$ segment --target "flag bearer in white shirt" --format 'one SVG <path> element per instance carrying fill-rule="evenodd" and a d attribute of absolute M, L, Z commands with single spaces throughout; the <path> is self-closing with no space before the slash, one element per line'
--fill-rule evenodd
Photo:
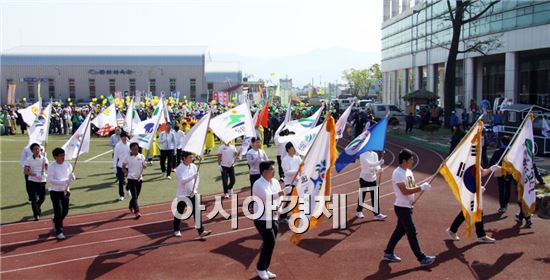
<path fill-rule="evenodd" d="M 238 154 L 237 150 L 235 146 L 230 144 L 225 143 L 218 148 L 218 168 L 221 173 L 222 178 L 222 182 L 224 194 L 224 198 L 228 198 L 233 192 L 232 190 L 236 180 L 234 166 L 235 160 Z"/>
<path fill-rule="evenodd" d="M 172 129 L 172 125 L 168 122 L 165 127 L 165 131 L 161 132 L 158 139 L 161 154 L 160 155 L 160 163 L 162 174 L 166 179 L 171 179 L 171 173 L 174 166 L 173 159 L 176 149 L 176 135 Z"/>
<path fill-rule="evenodd" d="M 185 200 L 179 200 L 177 206 L 177 211 L 180 215 L 184 213 L 187 206 L 192 207 L 191 215 L 194 215 L 195 211 L 195 197 L 199 184 L 199 179 L 198 169 L 196 165 L 192 163 L 193 161 L 193 157 L 192 153 L 183 150 L 182 155 L 182 163 L 176 168 L 176 172 L 178 188 L 176 195 L 178 199 L 182 199 L 187 198 L 191 201 L 191 205 L 186 205 Z M 181 219 L 175 216 L 174 216 L 173 227 L 175 237 L 181 237 L 180 226 Z M 204 230 L 202 223 L 197 230 L 200 237 L 205 237 L 212 232 L 208 230 Z"/>
<path fill-rule="evenodd" d="M 247 153 L 247 159 L 250 170 L 249 177 L 251 189 L 252 194 L 252 187 L 255 181 L 261 177 L 261 174 L 259 168 L 259 164 L 264 161 L 268 161 L 269 160 L 267 156 L 264 151 L 260 148 L 261 142 L 260 138 L 253 137 L 251 140 L 251 149 Z"/>
<path fill-rule="evenodd" d="M 421 266 L 427 266 L 432 264 L 435 260 L 435 256 L 427 256 L 422 252 L 417 239 L 417 232 L 412 218 L 413 204 L 415 197 L 414 193 L 430 190 L 431 186 L 428 182 L 423 183 L 419 186 L 415 185 L 414 177 L 411 169 L 414 163 L 413 153 L 408 149 L 404 149 L 400 151 L 398 158 L 399 160 L 399 165 L 394 171 L 392 175 L 392 185 L 395 196 L 394 209 L 398 219 L 396 227 L 390 239 L 384 252 L 383 260 L 390 262 L 398 262 L 402 260 L 394 252 L 395 247 L 401 238 L 406 234 L 410 246 Z"/>
<path fill-rule="evenodd" d="M 65 161 L 65 151 L 61 148 L 55 148 L 52 152 L 55 161 L 52 161 L 48 169 L 48 189 L 52 203 L 54 212 L 54 216 L 52 220 L 53 221 L 55 234 L 58 240 L 64 240 L 65 238 L 63 231 L 63 219 L 67 216 L 69 209 L 69 199 L 70 195 L 69 184 L 76 179 L 74 174 L 72 165 L 68 162 Z"/>
<path fill-rule="evenodd" d="M 302 161 L 301 157 L 297 154 L 292 142 L 285 143 L 285 156 L 283 156 L 281 165 L 283 170 L 284 178 L 284 186 L 294 188 L 298 179 L 294 179 L 299 169 L 300 165 Z M 283 213 L 280 220 L 283 224 L 288 222 L 288 217 L 287 213 Z"/>
<path fill-rule="evenodd" d="M 379 196 L 379 190 L 377 193 L 378 195 L 375 199 L 375 190 L 367 191 L 366 188 L 371 187 L 378 188 L 377 181 L 377 176 L 382 170 L 381 165 L 382 167 L 384 160 L 379 160 L 377 152 L 372 151 L 368 151 L 361 154 L 360 157 L 361 170 L 359 182 L 360 183 L 359 196 L 360 200 L 359 200 L 356 212 L 356 216 L 359 218 L 365 218 L 362 211 L 364 207 L 362 205 L 364 202 L 366 196 L 366 192 L 369 192 L 371 197 L 371 205 L 378 205 L 378 209 L 375 209 L 374 216 L 374 220 L 384 220 L 387 216 L 380 213 Z M 374 203 L 376 198 L 376 204 Z"/>
<path fill-rule="evenodd" d="M 127 177 L 128 183 L 128 187 L 131 194 L 131 199 L 129 203 L 129 209 L 132 214 L 135 214 L 136 219 L 140 219 L 141 215 L 138 203 L 138 198 L 141 191 L 142 185 L 142 176 L 143 170 L 147 165 L 145 158 L 143 154 L 139 153 L 139 147 L 138 143 L 130 143 L 130 155 L 124 159 L 123 164 L 123 171 Z"/>
<path fill-rule="evenodd" d="M 32 155 L 33 154 L 29 143 L 29 145 L 25 146 L 21 152 L 20 159 L 19 163 L 24 175 L 26 190 L 28 197 L 28 204 L 31 204 L 32 200 L 32 194 L 30 186 L 28 179 L 29 176 L 24 173 L 25 165 L 27 158 L 31 157 Z M 44 154 L 44 150 L 42 146 L 40 146 L 40 152 L 43 156 Z"/>
<path fill-rule="evenodd" d="M 124 195 L 125 177 L 124 173 L 122 169 L 124 159 L 129 156 L 130 152 L 128 138 L 128 134 L 123 131 L 120 135 L 120 141 L 116 144 L 114 152 L 113 163 L 117 178 L 118 178 L 119 192 L 119 199 L 120 201 L 124 200 Z"/>
<path fill-rule="evenodd" d="M 180 126 L 176 125 L 174 127 L 176 138 L 176 156 L 175 161 L 174 168 L 180 165 L 181 161 L 181 154 L 183 150 L 183 141 L 185 137 L 185 135 L 184 131 L 180 130 Z"/>
<path fill-rule="evenodd" d="M 40 147 L 39 143 L 34 143 L 30 145 L 30 150 L 32 151 L 32 155 L 26 159 L 24 166 L 24 174 L 28 176 L 29 186 L 31 194 L 31 205 L 33 213 L 34 221 L 38 221 L 41 215 L 41 206 L 45 199 L 45 188 L 47 177 L 48 162 L 46 157 L 41 154 Z"/>
<path fill-rule="evenodd" d="M 262 238 L 262 245 L 259 259 L 256 268 L 257 273 L 260 279 L 267 279 L 274 278 L 277 276 L 268 270 L 275 245 L 278 228 L 278 210 L 281 205 L 283 195 L 290 193 L 291 187 L 283 187 L 281 182 L 274 178 L 274 161 L 264 161 L 259 164 L 259 169 L 261 173 L 261 177 L 254 183 L 252 190 L 252 194 L 258 198 L 263 202 L 264 207 L 259 207 L 258 203 L 254 203 L 254 215 L 259 215 L 259 210 L 264 210 L 262 214 L 259 218 L 254 220 L 254 224 Z M 275 211 L 269 213 L 265 209 L 275 209 Z M 271 204 L 268 208 L 269 202 Z"/>

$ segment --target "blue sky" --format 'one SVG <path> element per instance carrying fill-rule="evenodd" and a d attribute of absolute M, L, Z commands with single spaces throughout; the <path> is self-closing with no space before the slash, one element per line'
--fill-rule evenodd
<path fill-rule="evenodd" d="M 4 50 L 21 45 L 164 45 L 168 46 L 185 45 L 203 45 L 208 47 L 214 59 L 228 55 L 264 59 L 305 54 L 317 49 L 337 48 L 363 52 L 380 52 L 380 28 L 382 19 L 382 0 L 179 0 L 142 1 L 138 0 L 99 0 L 95 1 L 77 0 L 1 0 L 1 27 L 2 35 L 0 48 Z"/>

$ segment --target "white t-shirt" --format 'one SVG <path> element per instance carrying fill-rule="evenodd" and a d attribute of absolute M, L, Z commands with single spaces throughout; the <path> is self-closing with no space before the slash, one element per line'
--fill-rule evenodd
<path fill-rule="evenodd" d="M 302 161 L 302 159 L 296 154 L 292 157 L 288 154 L 282 158 L 282 161 L 281 166 L 283 170 L 284 174 L 284 181 L 285 185 L 290 185 L 296 174 Z M 294 184 L 298 183 L 295 179 Z"/>
<path fill-rule="evenodd" d="M 224 144 L 218 148 L 218 152 L 219 156 L 221 153 L 221 166 L 226 167 L 231 167 L 234 165 L 237 151 L 235 146 L 231 145 L 226 145 Z"/>
<path fill-rule="evenodd" d="M 113 166 L 122 168 L 122 164 L 125 158 L 129 156 L 130 152 L 129 146 L 130 144 L 128 140 L 125 145 L 122 141 L 119 141 L 115 146 L 113 160 Z"/>
<path fill-rule="evenodd" d="M 31 155 L 25 162 L 24 166 L 26 166 L 30 167 L 31 172 L 35 174 L 35 176 L 33 176 L 29 175 L 28 180 L 30 181 L 42 183 L 47 181 L 47 169 L 48 161 L 46 157 L 40 155 L 37 157 L 35 157 Z"/>
<path fill-rule="evenodd" d="M 59 164 L 55 161 L 52 161 L 48 167 L 48 191 L 55 191 L 59 192 L 68 190 L 69 184 L 66 183 L 73 169 L 71 164 L 67 161 L 65 161 L 61 164 Z"/>
<path fill-rule="evenodd" d="M 176 148 L 179 149 L 183 149 L 183 141 L 185 137 L 185 133 L 181 130 L 177 130 L 179 131 L 175 132 L 176 138 Z"/>
<path fill-rule="evenodd" d="M 250 169 L 250 174 L 252 175 L 256 175 L 260 174 L 259 166 L 262 161 L 266 161 L 269 160 L 267 156 L 264 151 L 260 149 L 257 151 L 253 149 L 250 149 L 247 153 L 247 159 Z"/>
<path fill-rule="evenodd" d="M 197 170 L 198 170 L 196 165 L 192 163 L 188 166 L 182 163 L 176 168 L 176 174 L 178 182 L 178 188 L 176 196 L 181 198 L 184 197 L 192 197 L 197 193 L 197 189 L 199 185 L 199 176 L 196 177 L 197 181 L 195 185 L 194 175 L 197 174 Z"/>
<path fill-rule="evenodd" d="M 415 182 L 413 174 L 410 169 L 405 170 L 398 166 L 394 171 L 392 175 L 392 185 L 395 195 L 395 200 L 394 205 L 400 207 L 413 208 L 412 204 L 414 200 L 415 196 L 414 194 L 406 195 L 403 194 L 397 185 L 399 183 L 404 183 L 408 189 L 416 187 Z"/>
<path fill-rule="evenodd" d="M 377 174 L 379 170 L 381 170 L 380 162 L 378 159 L 378 154 L 373 151 L 368 151 L 361 154 L 360 157 L 361 168 L 360 177 L 362 179 L 369 182 L 375 182 L 377 179 Z"/>
<path fill-rule="evenodd" d="M 142 173 L 142 168 L 146 166 L 146 163 L 145 158 L 143 154 L 138 153 L 136 156 L 128 155 L 123 161 L 123 165 L 125 165 L 128 170 L 127 178 L 129 179 L 136 180 L 142 180 L 142 176 L 140 177 Z"/>
<path fill-rule="evenodd" d="M 268 181 L 262 176 L 254 183 L 252 192 L 253 196 L 257 196 L 264 204 L 264 211 L 263 215 L 258 220 L 268 220 L 266 213 L 266 209 L 265 205 L 268 197 L 272 197 L 272 204 L 278 208 L 281 203 L 281 199 L 278 194 L 281 190 L 279 182 L 274 178 L 271 179 L 271 181 Z M 273 211 L 272 216 L 270 220 L 278 220 L 278 211 Z M 257 213 L 259 210 L 257 203 L 254 203 L 254 213 Z"/>

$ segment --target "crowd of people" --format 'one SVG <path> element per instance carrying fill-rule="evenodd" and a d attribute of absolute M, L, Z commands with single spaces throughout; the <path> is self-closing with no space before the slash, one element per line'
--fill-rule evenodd
<path fill-rule="evenodd" d="M 275 132 L 283 120 L 286 107 L 275 104 L 270 106 L 268 127 L 257 126 L 257 136 L 245 140 L 250 143 L 249 147 L 242 145 L 238 150 L 234 142 L 220 143 L 216 154 L 223 198 L 231 198 L 235 181 L 235 164 L 240 156 L 245 155 L 249 170 L 250 193 L 264 203 L 272 203 L 275 209 L 284 209 L 286 205 L 282 198 L 290 194 L 297 185 L 299 167 L 302 161 L 292 142 L 275 142 Z M 182 149 L 182 141 L 195 123 L 208 112 L 219 114 L 231 108 L 231 104 L 225 105 L 187 102 L 172 104 L 168 103 L 170 119 L 155 138 L 163 177 L 170 181 L 175 171 L 177 189 L 175 195 L 178 200 L 172 228 L 174 236 L 181 237 L 180 225 L 183 213 L 189 206 L 193 214 L 200 183 L 199 168 L 194 163 L 196 155 Z M 35 220 L 39 220 L 42 214 L 41 207 L 45 200 L 46 186 L 49 192 L 54 210 L 53 229 L 57 239 L 62 240 L 66 238 L 63 232 L 63 221 L 69 212 L 70 185 L 76 178 L 71 164 L 64 160 L 66 152 L 60 148 L 53 149 L 52 154 L 55 160 L 49 163 L 44 150 L 37 142 L 23 148 L 20 163 L 24 173 L 29 203 Z M 422 251 L 416 236 L 415 226 L 412 217 L 412 208 L 415 201 L 415 193 L 432 189 L 429 183 L 416 184 L 411 170 L 415 160 L 412 152 L 404 148 L 398 155 L 399 166 L 393 171 L 392 184 L 396 196 L 394 206 L 397 219 L 396 227 L 389 240 L 383 255 L 384 261 L 395 262 L 402 260 L 395 253 L 395 248 L 400 239 L 406 235 L 410 246 L 421 266 L 427 266 L 435 262 L 435 257 L 427 255 Z M 121 201 L 129 197 L 128 210 L 138 219 L 142 216 L 139 200 L 143 182 L 143 170 L 152 164 L 146 155 L 155 155 L 154 147 L 144 155 L 137 143 L 130 143 L 130 135 L 118 127 L 110 137 L 109 142 L 113 150 L 113 170 L 118 182 L 118 197 Z M 287 213 L 268 215 L 257 204 L 253 204 L 251 211 L 259 216 L 253 222 L 263 241 L 259 260 L 256 267 L 258 275 L 262 280 L 277 277 L 269 268 L 275 245 L 280 223 L 288 223 L 289 219 Z M 380 212 L 378 189 L 378 176 L 383 169 L 384 160 L 379 158 L 378 153 L 371 151 L 362 154 L 359 158 L 361 170 L 358 180 L 359 193 L 356 218 L 364 218 L 365 198 L 368 191 L 374 206 L 372 210 L 374 220 L 385 220 L 387 216 Z M 106 105 L 76 107 L 55 105 L 56 122 L 55 129 L 50 129 L 50 133 L 64 134 L 74 132 L 82 122 L 83 115 L 99 113 Z M 375 120 L 370 112 L 354 109 L 349 118 L 349 136 L 357 137 L 365 128 L 367 123 L 374 124 Z M 310 116 L 316 108 L 299 103 L 294 112 L 294 119 Z M 447 231 L 452 240 L 458 240 L 457 229 L 465 219 L 461 211 Z M 496 240 L 484 233 L 482 221 L 476 225 L 479 243 L 492 243 Z M 215 136 L 210 130 L 206 137 L 204 149 L 206 154 L 214 152 L 215 146 Z M 152 115 L 154 102 L 147 106 L 139 107 L 139 115 L 142 120 Z M 273 145 L 277 147 L 277 163 L 269 158 L 262 147 Z M 500 168 L 500 162 L 490 161 L 491 168 L 482 170 L 483 176 Z M 509 198 L 509 192 L 501 194 L 501 212 L 505 212 Z M 212 232 L 199 225 L 196 230 L 201 239 Z M 506 176 L 498 181 L 504 192 L 510 183 Z M 530 217 L 518 216 L 518 220 L 526 219 L 526 226 L 531 226 Z M 278 168 L 279 180 L 275 179 L 275 164 Z M 258 111 L 260 107 L 252 106 L 252 111 Z M 125 108 L 120 106 L 123 115 Z"/>

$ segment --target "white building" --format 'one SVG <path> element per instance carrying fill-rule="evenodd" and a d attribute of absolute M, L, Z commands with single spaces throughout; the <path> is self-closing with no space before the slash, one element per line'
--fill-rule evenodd
<path fill-rule="evenodd" d="M 215 91 L 223 91 L 242 92 L 242 87 L 239 86 L 242 84 L 242 74 L 241 67 L 239 62 L 208 62 L 206 65 L 206 73 L 207 87 L 210 94 Z"/>
<path fill-rule="evenodd" d="M 500 94 L 516 103 L 533 104 L 550 107 L 550 1 L 507 0 L 499 2 L 477 21 L 464 26 L 462 30 L 461 50 L 463 43 L 473 39 L 499 38 L 501 46 L 490 51 L 487 56 L 476 53 L 459 54 L 457 62 L 457 81 L 455 103 L 467 106 L 473 98 L 479 105 L 484 98 L 492 104 L 495 97 Z M 450 22 L 442 18 L 447 12 L 447 0 L 383 0 L 382 48 L 383 102 L 395 104 L 403 108 L 405 104 L 401 97 L 411 91 L 422 88 L 432 91 L 440 96 L 440 105 L 444 106 L 443 90 L 445 66 L 449 50 L 436 46 L 449 42 L 451 38 Z"/>
<path fill-rule="evenodd" d="M 14 82 L 16 86 L 15 97 L 17 101 L 25 97 L 30 100 L 37 99 L 38 81 L 40 81 L 42 98 L 47 100 L 51 98 L 64 100 L 69 97 L 77 102 L 86 101 L 102 95 L 107 96 L 117 91 L 133 94 L 137 91 L 150 92 L 158 96 L 162 92 L 180 92 L 180 99 L 185 95 L 191 101 L 205 101 L 207 97 L 207 82 L 206 65 L 211 62 L 210 55 L 206 47 L 102 47 L 98 46 L 90 47 L 52 47 L 31 46 L 27 47 L 19 47 L 5 51 L 1 56 L 1 68 L 2 94 L 1 103 L 5 105 L 8 85 Z M 231 69 L 231 79 L 240 81 L 240 67 Z"/>

